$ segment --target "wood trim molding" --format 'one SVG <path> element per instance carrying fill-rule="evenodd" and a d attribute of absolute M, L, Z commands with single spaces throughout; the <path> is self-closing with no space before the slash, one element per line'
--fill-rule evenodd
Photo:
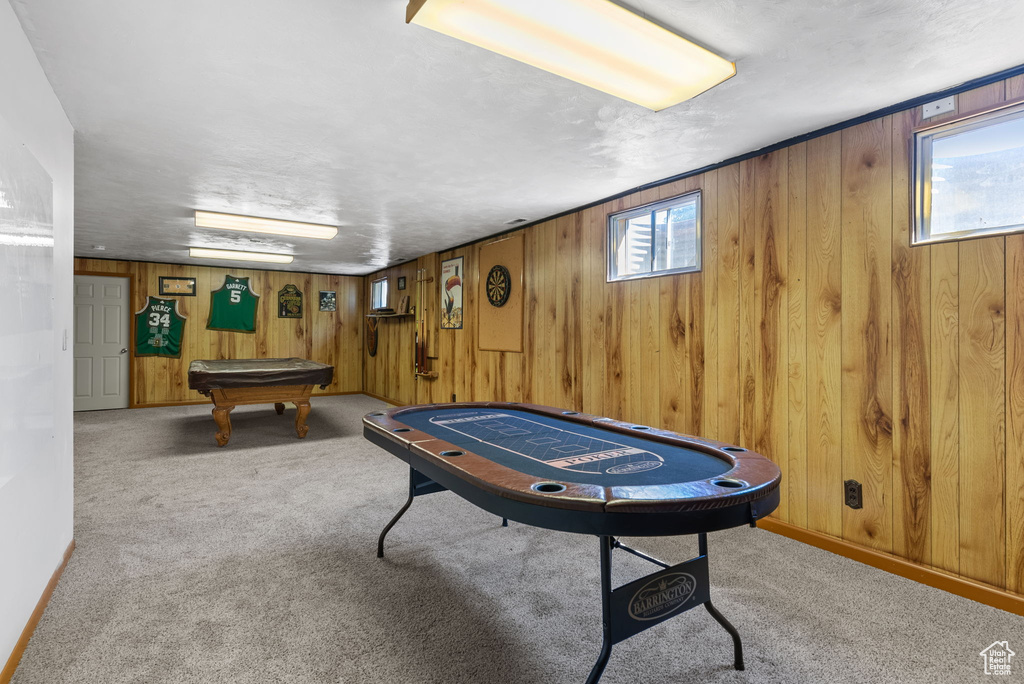
<path fill-rule="evenodd" d="M 817 532 L 800 528 L 788 523 L 769 518 L 758 520 L 757 527 L 778 534 L 865 564 L 971 600 L 1019 615 L 1024 615 L 1024 596 L 1003 589 L 928 567 L 885 553 L 869 549 L 856 544 Z"/>
<path fill-rule="evenodd" d="M 129 272 L 110 272 L 98 271 L 75 269 L 72 275 L 95 276 L 108 277 L 133 278 L 133 274 Z"/>
<path fill-rule="evenodd" d="M 173 402 L 155 402 L 151 403 L 135 404 L 129 407 L 132 409 L 140 409 L 179 406 L 202 405 L 212 405 L 210 398 L 201 400 L 193 400 Z M 360 390 L 355 391 L 345 391 L 325 392 L 311 395 L 311 400 L 318 397 L 335 396 L 340 396 L 360 394 L 365 394 Z"/>
<path fill-rule="evenodd" d="M 63 573 L 69 561 L 75 547 L 75 541 L 72 540 L 64 553 L 62 562 L 53 574 L 28 621 L 13 651 L 0 674 L 0 684 L 9 684 L 33 634 Z"/>
<path fill-rule="evenodd" d="M 407 403 L 401 402 L 379 395 L 364 390 L 360 393 L 383 402 L 390 404 L 393 406 L 399 407 L 408 405 Z M 1 681 L 0 684 L 4 684 Z"/>

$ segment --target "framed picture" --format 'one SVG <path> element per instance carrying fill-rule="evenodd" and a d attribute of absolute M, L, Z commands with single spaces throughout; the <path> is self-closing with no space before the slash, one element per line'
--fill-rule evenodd
<path fill-rule="evenodd" d="M 397 290 L 406 290 L 406 276 L 401 276 L 397 278 Z"/>
<path fill-rule="evenodd" d="M 159 294 L 163 296 L 196 296 L 196 277 L 168 277 L 160 276 L 158 286 Z"/>
<path fill-rule="evenodd" d="M 336 291 L 319 291 L 319 310 L 322 312 L 333 312 L 337 310 L 336 305 Z"/>
<path fill-rule="evenodd" d="M 286 284 L 278 293 L 278 318 L 303 318 L 303 296 L 301 291 L 293 284 Z"/>
<path fill-rule="evenodd" d="M 463 299 L 464 257 L 456 257 L 442 262 L 440 276 L 441 317 L 440 324 L 441 329 L 463 329 Z"/>

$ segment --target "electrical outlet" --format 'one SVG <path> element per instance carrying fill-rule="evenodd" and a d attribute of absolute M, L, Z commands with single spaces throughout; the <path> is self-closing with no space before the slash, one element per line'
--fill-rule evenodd
<path fill-rule="evenodd" d="M 862 484 L 855 480 L 848 480 L 844 482 L 845 504 L 851 508 L 856 509 L 861 509 L 863 504 L 862 495 Z"/>
<path fill-rule="evenodd" d="M 927 103 L 922 106 L 922 117 L 926 119 L 952 111 L 956 108 L 955 95 L 947 98 Z"/>

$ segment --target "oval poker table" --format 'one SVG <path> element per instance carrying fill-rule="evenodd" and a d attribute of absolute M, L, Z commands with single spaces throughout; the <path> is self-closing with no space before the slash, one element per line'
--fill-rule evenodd
<path fill-rule="evenodd" d="M 410 465 L 408 500 L 379 535 L 377 555 L 383 557 L 385 537 L 418 496 L 449 490 L 501 518 L 543 528 L 594 535 L 600 539 L 601 587 L 604 638 L 601 651 L 586 683 L 599 681 L 614 644 L 701 604 L 733 637 L 735 668 L 744 669 L 739 632 L 711 605 L 706 533 L 755 523 L 779 505 L 781 473 L 776 465 L 761 455 L 737 446 L 574 411 L 528 404 L 489 402 L 420 405 L 373 412 L 364 416 L 364 437 Z M 661 536 L 698 534 L 699 556 L 672 566 L 620 543 L 618 536 Z M 662 569 L 613 590 L 611 583 L 611 553 L 618 548 L 658 565 Z"/>

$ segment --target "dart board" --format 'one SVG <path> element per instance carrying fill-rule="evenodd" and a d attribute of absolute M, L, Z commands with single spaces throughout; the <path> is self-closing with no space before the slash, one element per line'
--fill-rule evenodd
<path fill-rule="evenodd" d="M 509 270 L 505 266 L 499 265 L 495 265 L 489 271 L 486 282 L 486 291 L 488 302 L 493 306 L 500 307 L 506 304 L 509 298 L 511 291 L 511 278 Z"/>

